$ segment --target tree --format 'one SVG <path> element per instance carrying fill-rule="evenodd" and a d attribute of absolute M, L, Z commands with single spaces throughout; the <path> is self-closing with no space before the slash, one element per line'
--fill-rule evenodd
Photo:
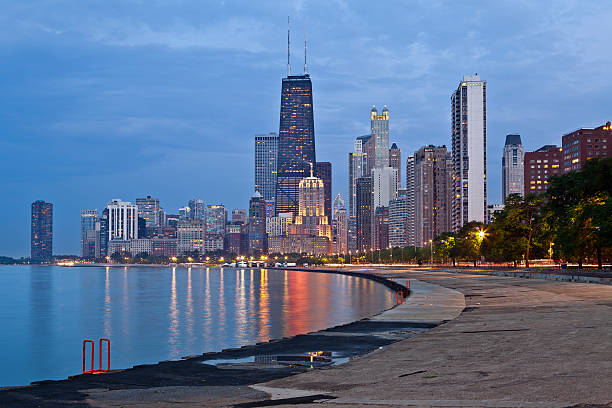
<path fill-rule="evenodd" d="M 481 245 L 484 239 L 486 233 L 484 224 L 476 221 L 471 221 L 467 223 L 458 231 L 457 236 L 458 256 L 466 260 L 473 262 L 474 267 L 476 266 L 476 262 L 481 258 Z"/>

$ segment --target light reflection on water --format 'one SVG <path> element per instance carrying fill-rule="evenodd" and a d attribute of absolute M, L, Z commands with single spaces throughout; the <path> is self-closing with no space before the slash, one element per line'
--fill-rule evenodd
<path fill-rule="evenodd" d="M 64 378 L 80 371 L 82 362 L 82 340 L 86 338 L 96 341 L 103 336 L 112 339 L 111 368 L 127 367 L 232 347 L 313 331 L 359 319 L 391 307 L 395 300 L 394 293 L 385 287 L 372 281 L 343 275 L 308 272 L 255 269 L 159 267 L 80 267 L 0 266 L 0 320 L 4 328 L 0 338 L 0 386 L 26 384 L 35 380 Z"/>

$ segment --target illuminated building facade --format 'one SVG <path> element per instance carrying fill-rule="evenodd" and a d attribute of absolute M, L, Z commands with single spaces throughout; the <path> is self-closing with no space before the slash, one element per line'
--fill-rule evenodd
<path fill-rule="evenodd" d="M 98 209 L 81 209 L 81 256 L 85 258 L 96 258 L 100 256 L 100 223 L 98 217 Z"/>
<path fill-rule="evenodd" d="M 145 198 L 136 198 L 136 204 L 138 208 L 138 216 L 144 219 L 146 224 L 147 229 L 157 228 L 162 226 L 162 211 L 160 206 L 159 199 L 148 196 Z"/>
<path fill-rule="evenodd" d="M 402 248 L 408 246 L 408 231 L 409 207 L 407 189 L 399 189 L 397 198 L 389 202 L 389 221 L 388 225 L 389 243 L 390 247 L 398 247 Z"/>
<path fill-rule="evenodd" d="M 482 81 L 478 75 L 464 76 L 457 89 L 451 97 L 453 186 L 452 231 L 457 231 L 466 223 L 470 221 L 486 222 L 487 208 L 486 169 L 486 81 Z"/>
<path fill-rule="evenodd" d="M 379 168 L 389 167 L 389 112 L 386 106 L 383 109 L 380 115 L 379 115 L 375 105 L 371 111 L 371 133 L 374 139 L 375 159 L 373 166 Z"/>
<path fill-rule="evenodd" d="M 187 219 L 185 220 L 181 220 L 177 225 L 177 252 L 180 254 L 184 254 L 192 251 L 196 251 L 203 255 L 204 251 L 204 241 L 206 238 L 206 224 L 203 220 L 197 219 Z"/>
<path fill-rule="evenodd" d="M 372 249 L 372 231 L 373 201 L 373 181 L 372 177 L 362 177 L 357 180 L 356 209 L 356 219 L 357 251 L 366 251 Z"/>
<path fill-rule="evenodd" d="M 369 175 L 374 163 L 374 138 L 370 135 L 364 135 L 356 138 L 354 142 L 354 151 L 349 154 L 349 192 L 348 221 L 348 247 L 350 251 L 355 251 L 357 247 L 357 227 L 356 221 L 357 217 L 356 202 L 356 193 L 357 179 Z"/>
<path fill-rule="evenodd" d="M 524 192 L 524 149 L 521 140 L 520 135 L 516 134 L 511 134 L 506 136 L 502 160 L 502 198 L 504 202 L 510 194 L 518 194 L 522 196 Z"/>
<path fill-rule="evenodd" d="M 108 241 L 117 240 L 122 240 L 127 241 L 139 238 L 138 233 L 138 207 L 128 202 L 124 202 L 119 199 L 113 199 L 107 206 L 109 216 Z"/>
<path fill-rule="evenodd" d="M 315 167 L 315 176 L 319 178 L 323 181 L 324 189 L 324 202 L 325 214 L 331 221 L 332 207 L 332 163 L 330 162 L 316 162 Z"/>
<path fill-rule="evenodd" d="M 563 154 L 563 160 L 562 164 L 564 173 L 581 169 L 586 161 L 592 158 L 602 159 L 607 158 L 612 156 L 609 152 L 611 146 L 612 136 L 612 124 L 609 120 L 606 124 L 596 128 L 582 128 L 567 134 L 562 137 Z"/>
<path fill-rule="evenodd" d="M 281 103 L 278 149 L 278 162 L 276 196 L 276 214 L 290 212 L 296 215 L 299 209 L 299 195 L 298 186 L 301 180 L 309 176 L 309 163 L 316 163 L 313 107 L 312 86 L 311 80 L 308 74 L 293 76 L 289 75 L 282 80 Z"/>
<path fill-rule="evenodd" d="M 389 167 L 396 169 L 397 173 L 397 182 L 398 186 L 402 187 L 401 174 L 402 170 L 401 165 L 402 164 L 401 159 L 401 149 L 399 149 L 396 143 L 393 143 L 389 151 Z"/>
<path fill-rule="evenodd" d="M 227 222 L 227 212 L 226 208 L 222 205 L 208 205 L 205 211 L 205 215 L 206 227 L 207 233 L 212 234 L 225 235 L 225 230 Z"/>
<path fill-rule="evenodd" d="M 325 196 L 323 180 L 313 175 L 313 171 L 311 168 L 311 175 L 300 181 L 299 186 L 299 203 L 298 216 L 295 217 L 294 224 L 289 227 L 289 235 L 295 235 L 326 236 L 331 243 L 331 227 L 328 221 L 328 217 L 325 213 Z"/>
<path fill-rule="evenodd" d="M 205 216 L 206 207 L 204 201 L 200 199 L 193 199 L 188 201 L 188 206 L 179 209 L 179 213 L 180 219 L 185 219 L 189 218 L 194 219 L 205 220 Z"/>
<path fill-rule="evenodd" d="M 389 207 L 377 207 L 375 210 L 373 219 L 374 241 L 373 248 L 376 250 L 388 249 L 389 245 Z"/>
<path fill-rule="evenodd" d="M 415 236 L 416 246 L 423 247 L 429 245 L 429 240 L 433 240 L 442 233 L 450 231 L 450 205 L 452 190 L 451 186 L 452 178 L 452 160 L 445 146 L 438 146 L 428 145 L 415 152 L 414 177 L 415 219 Z"/>
<path fill-rule="evenodd" d="M 250 200 L 249 205 L 248 234 L 248 252 L 254 255 L 260 253 L 267 253 L 266 215 L 266 202 L 262 195 L 257 190 Z"/>
<path fill-rule="evenodd" d="M 554 145 L 546 145 L 533 152 L 526 152 L 524 156 L 524 194 L 526 195 L 530 193 L 539 194 L 547 190 L 549 185 L 549 179 L 553 176 L 562 174 L 562 162 L 564 153 L 561 148 Z"/>
<path fill-rule="evenodd" d="M 406 160 L 406 183 L 405 194 L 407 201 L 407 208 L 406 245 L 409 246 L 416 246 L 415 233 L 416 226 L 415 225 L 415 200 L 414 179 L 415 161 L 414 156 L 408 156 Z M 402 196 L 398 192 L 398 197 Z"/>
<path fill-rule="evenodd" d="M 337 194 L 333 204 L 332 234 L 333 246 L 333 252 L 337 254 L 348 254 L 348 215 L 346 210 L 345 203 L 341 195 Z"/>
<path fill-rule="evenodd" d="M 266 201 L 267 207 L 267 217 L 273 217 L 275 213 L 275 201 L 277 177 L 277 162 L 279 138 L 278 134 L 274 133 L 255 135 L 255 191 L 259 191 Z"/>
<path fill-rule="evenodd" d="M 52 260 L 53 252 L 53 204 L 38 200 L 32 203 L 31 208 L 31 251 L 30 255 L 32 260 L 36 262 L 48 262 Z"/>

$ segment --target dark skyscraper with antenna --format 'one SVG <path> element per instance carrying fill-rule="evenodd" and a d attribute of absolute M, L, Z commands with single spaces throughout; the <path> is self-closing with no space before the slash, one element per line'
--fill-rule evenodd
<path fill-rule="evenodd" d="M 291 75 L 289 47 L 288 49 L 288 76 L 282 79 L 281 102 L 277 170 L 276 207 L 276 214 L 287 212 L 292 212 L 295 217 L 298 213 L 298 185 L 301 180 L 309 176 L 310 164 L 316 164 L 315 149 L 312 86 L 310 77 L 306 70 L 306 59 L 304 65 L 305 71 L 303 75 Z"/>

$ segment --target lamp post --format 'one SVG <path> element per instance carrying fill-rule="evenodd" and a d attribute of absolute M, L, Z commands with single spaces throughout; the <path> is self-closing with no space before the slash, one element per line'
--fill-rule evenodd
<path fill-rule="evenodd" d="M 429 240 L 430 246 L 430 263 L 433 267 L 433 240 L 431 239 Z"/>

